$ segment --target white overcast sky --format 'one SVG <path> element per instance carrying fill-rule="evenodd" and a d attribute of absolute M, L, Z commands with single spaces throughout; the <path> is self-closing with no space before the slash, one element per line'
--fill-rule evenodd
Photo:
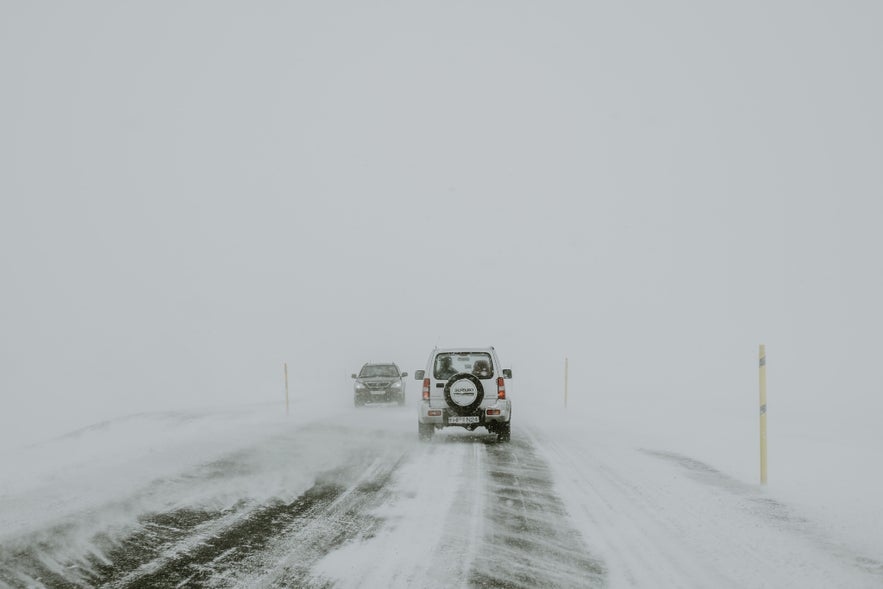
<path fill-rule="evenodd" d="M 869 411 L 882 409 L 883 253 L 883 5 L 876 1 L 624 2 L 529 1 L 345 2 L 34 2 L 2 0 L 0 6 L 0 427 L 10 439 L 139 411 L 280 399 L 282 362 L 289 362 L 296 390 L 350 388 L 348 376 L 367 360 L 393 359 L 410 372 L 421 367 L 433 345 L 494 345 L 515 372 L 519 395 L 558 395 L 564 355 L 570 358 L 572 394 L 670 396 L 673 401 L 740 397 L 756 404 L 757 344 L 768 345 L 771 407 L 808 402 L 823 410 Z"/>

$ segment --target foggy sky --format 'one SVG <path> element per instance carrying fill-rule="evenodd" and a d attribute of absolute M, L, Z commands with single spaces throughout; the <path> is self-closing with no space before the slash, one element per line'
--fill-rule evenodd
<path fill-rule="evenodd" d="M 756 346 L 768 345 L 771 405 L 879 411 L 883 281 L 880 262 L 883 174 L 883 50 L 880 39 L 883 9 L 874 2 L 752 2 L 713 7 L 699 3 L 459 2 L 196 2 L 0 3 L 0 324 L 0 426 L 9 440 L 134 412 L 280 400 L 282 362 L 288 362 L 296 391 L 350 392 L 349 374 L 367 360 L 393 360 L 410 372 L 421 367 L 434 345 L 493 345 L 515 372 L 518 395 L 558 395 L 563 357 L 570 357 L 571 389 L 599 396 L 756 401 Z"/>

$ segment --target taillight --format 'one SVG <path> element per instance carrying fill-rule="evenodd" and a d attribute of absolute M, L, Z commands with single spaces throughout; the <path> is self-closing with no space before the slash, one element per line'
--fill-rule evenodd
<path fill-rule="evenodd" d="M 498 399 L 505 399 L 506 397 L 505 386 L 503 377 L 498 377 L 497 379 L 498 395 Z"/>
<path fill-rule="evenodd" d="M 423 400 L 429 400 L 430 396 L 430 378 L 425 378 L 423 382 L 423 386 L 422 393 Z"/>

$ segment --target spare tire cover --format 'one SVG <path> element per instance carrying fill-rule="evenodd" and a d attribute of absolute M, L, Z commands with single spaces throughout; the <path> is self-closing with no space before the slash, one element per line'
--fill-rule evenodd
<path fill-rule="evenodd" d="M 445 399 L 449 407 L 457 414 L 462 415 L 473 413 L 480 405 L 483 399 L 484 395 L 483 387 L 481 381 L 475 376 L 469 373 L 460 373 L 449 379 L 445 385 L 444 390 Z"/>

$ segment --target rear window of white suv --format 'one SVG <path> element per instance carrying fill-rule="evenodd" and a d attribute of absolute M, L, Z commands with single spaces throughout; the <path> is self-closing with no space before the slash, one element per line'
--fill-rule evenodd
<path fill-rule="evenodd" d="M 435 379 L 446 380 L 459 373 L 470 373 L 481 379 L 492 378 L 494 370 L 491 355 L 485 352 L 455 352 L 449 353 L 445 352 L 437 354 L 433 368 L 433 375 Z"/>

